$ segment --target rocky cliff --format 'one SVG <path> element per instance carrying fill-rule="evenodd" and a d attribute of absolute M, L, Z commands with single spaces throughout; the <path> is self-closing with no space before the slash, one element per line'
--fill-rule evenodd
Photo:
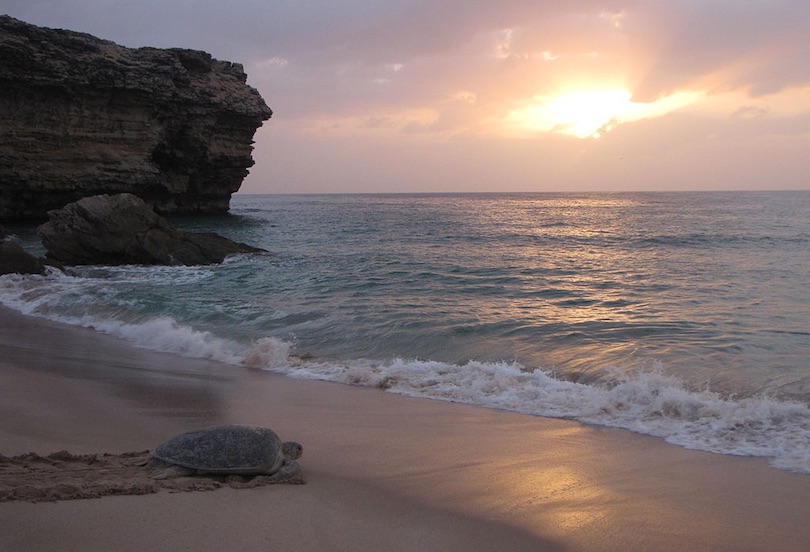
<path fill-rule="evenodd" d="M 81 33 L 37 27 L 6 16 L 0 16 L 0 219 L 44 219 L 46 212 L 86 196 L 126 192 L 135 193 L 161 214 L 227 211 L 231 194 L 237 191 L 253 162 L 251 155 L 254 132 L 272 113 L 256 90 L 247 85 L 242 65 L 212 59 L 206 52 L 181 49 L 127 48 Z"/>

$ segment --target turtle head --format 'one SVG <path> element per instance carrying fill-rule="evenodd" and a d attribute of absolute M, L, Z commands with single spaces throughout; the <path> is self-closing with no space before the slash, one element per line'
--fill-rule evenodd
<path fill-rule="evenodd" d="M 285 458 L 293 460 L 301 457 L 303 453 L 303 449 L 302 445 L 296 442 L 284 442 L 282 445 L 282 453 Z"/>

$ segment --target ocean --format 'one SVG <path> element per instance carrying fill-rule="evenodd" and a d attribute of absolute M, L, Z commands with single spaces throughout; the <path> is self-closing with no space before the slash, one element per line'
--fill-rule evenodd
<path fill-rule="evenodd" d="M 0 303 L 24 313 L 94 329 L 128 339 L 138 346 L 307 378 L 381 388 L 390 392 L 622 428 L 659 437 L 675 445 L 718 453 L 766 457 L 775 468 L 810 474 L 810 191 L 782 192 L 290 195 L 235 195 L 229 215 L 171 219 L 183 231 L 212 231 L 267 250 L 266 254 L 232 256 L 223 265 L 200 267 L 70 267 L 68 274 L 0 277 Z M 33 253 L 44 254 L 32 227 L 8 227 Z"/>

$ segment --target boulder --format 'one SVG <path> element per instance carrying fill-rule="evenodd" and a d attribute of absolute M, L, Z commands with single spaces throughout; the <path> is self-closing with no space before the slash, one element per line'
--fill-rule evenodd
<path fill-rule="evenodd" d="M 98 264 L 103 265 L 140 264 L 155 265 L 204 265 L 222 262 L 229 255 L 239 253 L 255 253 L 263 250 L 230 240 L 216 234 L 181 232 L 156 213 L 143 200 L 132 194 L 124 193 L 115 195 L 102 195 L 85 198 L 48 213 L 49 221 L 38 227 L 38 233 L 47 250 L 47 256 L 62 263 L 76 265 Z"/>
<path fill-rule="evenodd" d="M 273 114 L 258 92 L 246 83 L 246 75 L 241 64 L 216 60 L 206 52 L 183 49 L 128 48 L 83 33 L 39 27 L 0 14 L 0 220 L 45 220 L 47 212 L 87 196 L 127 192 L 140 196 L 159 214 L 226 213 L 232 193 L 238 190 L 252 163 L 254 131 Z"/>
<path fill-rule="evenodd" d="M 45 265 L 38 259 L 29 253 L 15 240 L 9 237 L 4 237 L 0 230 L 0 275 L 12 273 L 27 274 L 45 274 Z"/>

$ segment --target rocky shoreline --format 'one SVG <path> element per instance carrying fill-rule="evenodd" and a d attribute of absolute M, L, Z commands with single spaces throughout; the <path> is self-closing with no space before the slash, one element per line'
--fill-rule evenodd
<path fill-rule="evenodd" d="M 231 240 L 215 233 L 180 232 L 164 218 L 156 214 L 143 200 L 132 194 L 124 194 L 91 196 L 49 212 L 49 221 L 39 226 L 37 232 L 47 251 L 46 259 L 38 259 L 26 251 L 13 237 L 6 236 L 0 228 L 0 275 L 12 273 L 29 274 L 44 274 L 48 265 L 64 270 L 64 265 L 119 265 L 128 264 L 151 265 L 207 265 L 221 263 L 229 255 L 244 253 L 263 253 L 265 250 Z"/>

